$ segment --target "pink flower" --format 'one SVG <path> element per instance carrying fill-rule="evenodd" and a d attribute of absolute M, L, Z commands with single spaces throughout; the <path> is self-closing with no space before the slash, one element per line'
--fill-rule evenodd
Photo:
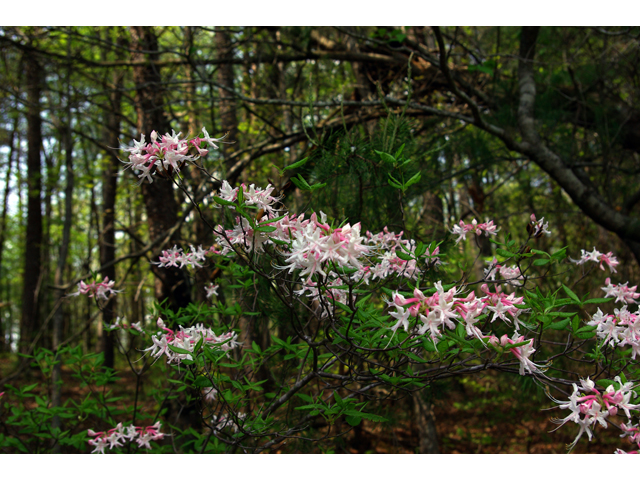
<path fill-rule="evenodd" d="M 206 296 L 206 298 L 209 298 L 213 296 L 218 296 L 218 293 L 219 285 L 215 285 L 211 284 L 209 286 L 205 286 Z"/>
<path fill-rule="evenodd" d="M 162 423 L 158 422 L 151 427 L 137 427 L 130 425 L 125 429 L 121 423 L 107 432 L 96 432 L 90 429 L 87 431 L 88 435 L 95 438 L 88 440 L 88 444 L 96 448 L 90 453 L 100 453 L 104 454 L 107 444 L 110 450 L 116 447 L 120 447 L 124 445 L 122 442 L 126 440 L 137 443 L 139 448 L 143 448 L 151 449 L 150 441 L 162 440 L 165 435 L 159 431 Z"/>
<path fill-rule="evenodd" d="M 500 230 L 492 221 L 488 221 L 484 223 L 478 224 L 474 218 L 470 224 L 466 224 L 461 220 L 458 225 L 454 225 L 451 233 L 459 236 L 456 240 L 456 244 L 462 240 L 466 240 L 466 233 L 473 231 L 478 235 L 481 235 L 484 231 L 485 236 L 494 235 Z"/>

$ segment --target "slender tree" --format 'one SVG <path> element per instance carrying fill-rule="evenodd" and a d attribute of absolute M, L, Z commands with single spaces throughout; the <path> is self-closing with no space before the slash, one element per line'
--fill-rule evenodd
<path fill-rule="evenodd" d="M 43 229 L 42 222 L 41 197 L 42 184 L 41 169 L 41 154 L 42 142 L 40 97 L 42 85 L 42 69 L 39 59 L 34 55 L 27 54 L 24 61 L 26 72 L 26 83 L 28 107 L 27 114 L 27 142 L 28 146 L 27 163 L 27 181 L 28 187 L 27 218 L 25 252 L 25 263 L 22 302 L 22 316 L 20 332 L 20 352 L 27 353 L 40 325 L 39 314 L 39 302 L 41 282 L 41 254 Z"/>

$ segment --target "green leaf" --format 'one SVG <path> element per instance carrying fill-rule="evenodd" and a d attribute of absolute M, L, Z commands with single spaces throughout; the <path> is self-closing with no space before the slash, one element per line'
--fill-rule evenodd
<path fill-rule="evenodd" d="M 588 299 L 581 303 L 585 304 L 596 304 L 607 303 L 613 300 L 615 300 L 611 297 L 607 298 L 600 298 Z"/>
<path fill-rule="evenodd" d="M 348 306 L 340 302 L 336 301 L 335 304 L 338 307 L 344 311 L 349 314 L 352 314 L 353 312 Z"/>
<path fill-rule="evenodd" d="M 264 221 L 259 223 L 258 225 L 262 226 L 263 225 L 267 225 L 267 224 L 276 222 L 284 218 L 285 218 L 286 215 L 281 215 L 281 216 L 273 218 L 270 218 Z"/>
<path fill-rule="evenodd" d="M 395 164 L 396 160 L 393 156 L 385 152 L 374 150 L 374 152 L 378 154 L 382 160 L 390 163 Z"/>
<path fill-rule="evenodd" d="M 572 323 L 572 330 L 575 332 L 579 329 L 580 321 L 578 316 L 577 315 L 573 318 Z"/>
<path fill-rule="evenodd" d="M 172 351 L 179 354 L 187 354 L 191 355 L 191 352 L 185 349 L 171 345 L 168 345 L 168 348 Z"/>
<path fill-rule="evenodd" d="M 412 185 L 420 181 L 421 177 L 421 173 L 419 172 L 418 172 L 405 183 L 405 188 L 407 188 Z"/>
<path fill-rule="evenodd" d="M 277 228 L 276 227 L 268 226 L 263 226 L 255 229 L 255 231 L 259 232 L 270 233 L 277 230 Z"/>
<path fill-rule="evenodd" d="M 577 295 L 570 289 L 565 285 L 563 284 L 562 286 L 565 292 L 570 298 L 576 302 L 576 303 L 581 304 L 581 302 Z"/>
<path fill-rule="evenodd" d="M 403 260 L 408 261 L 412 260 L 413 258 L 412 256 L 403 252 L 399 250 L 395 252 L 398 257 L 399 258 Z"/>
<path fill-rule="evenodd" d="M 534 260 L 533 265 L 536 266 L 543 266 L 549 263 L 550 261 L 551 260 L 544 258 L 546 259 L 538 259 Z"/>
<path fill-rule="evenodd" d="M 344 411 L 345 415 L 362 418 L 368 420 L 375 422 L 386 422 L 387 420 L 386 418 L 381 416 L 369 413 L 363 412 L 353 409 Z"/>
<path fill-rule="evenodd" d="M 423 340 L 423 346 L 427 352 L 435 352 L 437 351 L 436 346 L 431 339 L 427 339 Z"/>
<path fill-rule="evenodd" d="M 194 386 L 198 388 L 203 388 L 212 387 L 212 383 L 210 379 L 203 375 L 199 375 L 194 381 Z"/>
<path fill-rule="evenodd" d="M 346 416 L 345 419 L 348 424 L 355 427 L 356 426 L 357 426 L 362 422 L 362 418 L 351 416 Z"/>
<path fill-rule="evenodd" d="M 202 336 L 201 336 L 196 344 L 193 351 L 195 352 L 193 353 L 197 353 L 202 345 L 204 341 L 204 337 Z"/>
<path fill-rule="evenodd" d="M 592 338 L 596 335 L 596 331 L 597 327 L 595 326 L 584 326 L 586 327 L 579 328 L 574 334 L 574 336 L 580 339 L 587 339 Z"/>
<path fill-rule="evenodd" d="M 285 171 L 297 168 L 302 166 L 307 163 L 310 157 L 305 157 L 305 158 L 288 166 L 287 166 L 282 170 Z"/>
<path fill-rule="evenodd" d="M 228 201 L 216 196 L 214 196 L 213 201 L 221 205 L 230 205 L 234 206 L 236 205 L 234 202 Z"/>
<path fill-rule="evenodd" d="M 497 250 L 496 248 L 496 253 L 504 257 L 510 258 L 514 256 L 514 254 L 506 250 L 499 248 Z"/>
<path fill-rule="evenodd" d="M 309 191 L 311 190 L 311 188 L 307 182 L 303 179 L 301 175 L 298 175 L 298 178 L 294 177 L 289 178 L 299 189 Z"/>
<path fill-rule="evenodd" d="M 390 178 L 389 178 L 388 182 L 391 187 L 398 189 L 402 189 L 403 187 L 401 183 L 397 180 L 390 174 L 388 174 Z"/>
<path fill-rule="evenodd" d="M 424 363 L 427 361 L 423 359 L 422 359 L 417 355 L 414 353 L 410 351 L 406 352 L 406 354 L 408 357 L 419 363 Z"/>
<path fill-rule="evenodd" d="M 569 319 L 565 319 L 551 324 L 548 328 L 554 330 L 562 330 L 566 328 L 569 325 L 570 321 Z"/>

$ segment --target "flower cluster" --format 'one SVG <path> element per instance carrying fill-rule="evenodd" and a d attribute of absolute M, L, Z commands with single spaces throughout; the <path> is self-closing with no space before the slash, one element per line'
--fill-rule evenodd
<path fill-rule="evenodd" d="M 523 285 L 524 277 L 518 266 L 509 267 L 498 264 L 497 258 L 493 258 L 493 260 L 487 262 L 488 266 L 484 270 L 485 280 L 496 281 L 496 274 L 499 273 L 501 277 L 507 281 L 507 283 L 513 286 L 519 287 Z"/>
<path fill-rule="evenodd" d="M 544 223 L 544 217 L 537 221 L 535 214 L 531 214 L 530 218 L 530 222 L 527 226 L 527 230 L 532 237 L 540 238 L 544 234 L 549 235 L 552 233 L 548 229 L 548 222 Z"/>
<path fill-rule="evenodd" d="M 247 414 L 241 413 L 236 413 L 236 420 L 230 416 L 226 415 L 216 416 L 218 415 L 213 415 L 211 419 L 211 424 L 214 431 L 220 431 L 228 427 L 232 429 L 234 433 L 238 433 L 240 429 L 239 423 L 245 420 Z"/>
<path fill-rule="evenodd" d="M 640 352 L 640 312 L 632 313 L 627 310 L 627 305 L 623 305 L 621 309 L 614 309 L 614 314 L 605 315 L 600 309 L 591 317 L 591 321 L 586 324 L 597 327 L 596 332 L 598 338 L 603 339 L 605 344 L 622 346 L 629 345 L 632 349 L 631 357 L 634 361 L 636 357 Z"/>
<path fill-rule="evenodd" d="M 291 250 L 285 261 L 289 264 L 288 268 L 290 273 L 294 270 L 301 270 L 300 275 L 309 277 L 315 273 L 327 277 L 323 266 L 330 262 L 339 267 L 350 267 L 358 269 L 362 269 L 361 257 L 369 252 L 371 248 L 363 244 L 364 239 L 361 235 L 359 222 L 354 225 L 346 224 L 341 227 L 332 229 L 326 222 L 326 216 L 320 211 L 321 218 L 319 222 L 316 213 L 312 214 L 309 220 L 302 223 L 293 233 L 293 238 Z"/>
<path fill-rule="evenodd" d="M 514 306 L 523 303 L 523 297 L 515 297 L 514 293 L 506 296 L 498 285 L 495 292 L 490 291 L 488 285 L 484 284 L 480 288 L 486 295 L 478 299 L 473 291 L 465 297 L 456 297 L 457 286 L 445 291 L 440 281 L 434 284 L 436 291 L 433 295 L 428 296 L 416 288 L 411 298 L 405 298 L 402 294 L 395 292 L 391 300 L 387 302 L 388 306 L 396 309 L 390 311 L 390 315 L 398 320 L 396 324 L 390 328 L 394 331 L 403 326 L 405 331 L 409 331 L 409 317 L 419 318 L 423 325 L 417 329 L 416 333 L 422 335 L 428 330 L 433 341 L 437 342 L 442 335 L 440 328 L 444 325 L 451 329 L 455 329 L 455 324 L 452 320 L 464 321 L 468 335 L 483 339 L 484 335 L 475 325 L 481 314 L 493 312 L 492 322 L 498 318 L 508 323 L 512 320 L 518 327 L 518 317 L 524 310 Z"/>
<path fill-rule="evenodd" d="M 495 347 L 499 346 L 509 348 L 510 352 L 520 361 L 519 375 L 525 375 L 525 372 L 534 373 L 542 373 L 544 366 L 533 363 L 530 359 L 530 357 L 536 350 L 533 346 L 533 339 L 526 340 L 524 336 L 520 336 L 516 332 L 511 339 L 505 334 L 499 339 L 495 336 L 488 337 L 488 342 Z M 517 346 L 510 347 L 510 345 L 519 345 Z"/>
<path fill-rule="evenodd" d="M 605 281 L 605 287 L 602 287 L 602 290 L 605 291 L 605 298 L 610 297 L 616 297 L 616 302 L 631 303 L 636 303 L 636 299 L 640 298 L 640 293 L 636 293 L 637 286 L 628 287 L 628 281 L 624 284 L 612 284 L 609 277 Z"/>
<path fill-rule="evenodd" d="M 154 182 L 152 176 L 158 173 L 162 175 L 170 175 L 174 173 L 178 173 L 185 162 L 192 162 L 207 154 L 208 150 L 200 148 L 203 141 L 215 149 L 219 148 L 215 142 L 220 142 L 226 137 L 216 138 L 211 138 L 205 128 L 202 128 L 204 138 L 197 137 L 192 139 L 180 139 L 181 132 L 177 134 L 173 130 L 171 136 L 167 133 L 160 137 L 156 131 L 152 132 L 150 136 L 151 143 L 145 143 L 145 137 L 143 133 L 139 142 L 134 140 L 132 147 L 121 147 L 122 150 L 129 153 L 129 161 L 123 162 L 136 173 L 141 172 L 138 176 L 141 184 L 146 180 L 150 183 Z M 190 148 L 195 152 L 190 155 Z"/>
<path fill-rule="evenodd" d="M 451 233 L 459 236 L 456 240 L 456 244 L 462 240 L 466 240 L 466 234 L 473 231 L 479 236 L 484 232 L 486 236 L 492 235 L 496 235 L 499 230 L 493 223 L 493 221 L 487 221 L 487 222 L 478 224 L 474 218 L 470 224 L 466 224 L 461 220 L 458 225 L 454 225 Z"/>
<path fill-rule="evenodd" d="M 442 328 L 446 327 L 452 330 L 456 328 L 455 320 L 463 324 L 468 335 L 490 343 L 495 346 L 499 345 L 503 347 L 526 341 L 523 336 L 518 336 L 519 315 L 527 310 L 515 307 L 523 303 L 523 297 L 516 297 L 514 293 L 506 296 L 498 285 L 495 292 L 490 291 L 488 285 L 484 284 L 480 287 L 485 296 L 478 299 L 473 291 L 465 297 L 456 297 L 457 287 L 453 287 L 446 292 L 440 282 L 435 283 L 436 292 L 429 297 L 416 288 L 411 299 L 397 292 L 394 293 L 391 300 L 387 302 L 390 309 L 389 314 L 398 321 L 391 329 L 394 333 L 401 325 L 406 332 L 410 331 L 410 317 L 419 319 L 422 325 L 414 327 L 411 332 L 418 335 L 428 333 L 435 344 L 442 336 Z M 499 339 L 492 335 L 487 337 L 475 324 L 481 319 L 481 315 L 493 313 L 492 322 L 498 318 L 507 323 L 514 323 L 516 332 L 511 340 L 506 335 Z M 509 349 L 521 363 L 520 374 L 524 375 L 525 370 L 531 373 L 541 373 L 539 367 L 528 359 L 535 351 L 532 338 L 528 344 Z"/>
<path fill-rule="evenodd" d="M 196 248 L 192 245 L 190 245 L 190 252 L 184 252 L 182 248 L 178 248 L 176 244 L 174 247 L 169 250 L 164 250 L 158 260 L 158 262 L 152 262 L 152 263 L 161 267 L 177 267 L 181 268 L 184 266 L 202 268 L 203 265 L 198 262 L 205 262 L 207 253 L 216 253 L 216 250 L 212 246 L 209 250 L 204 250 L 201 245 Z"/>
<path fill-rule="evenodd" d="M 254 205 L 260 209 L 266 214 L 275 215 L 277 211 L 275 205 L 281 200 L 282 196 L 273 196 L 275 189 L 270 183 L 266 188 L 257 187 L 253 184 L 247 187 L 244 183 L 239 187 L 232 188 L 225 179 L 219 191 L 219 197 L 223 200 L 230 202 L 236 201 L 238 197 L 239 188 L 242 188 L 244 201 L 245 205 L 250 206 Z M 228 206 L 233 209 L 233 206 Z"/>
<path fill-rule="evenodd" d="M 88 435 L 95 438 L 88 440 L 88 444 L 96 448 L 90 453 L 105 453 L 104 449 L 108 446 L 110 450 L 114 448 L 123 446 L 123 441 L 136 442 L 139 448 L 151 449 L 150 441 L 162 440 L 166 434 L 160 433 L 161 423 L 157 421 L 153 426 L 145 427 L 138 427 L 131 425 L 125 428 L 120 422 L 116 427 L 105 432 L 95 432 L 89 428 Z"/>
<path fill-rule="evenodd" d="M 122 291 L 112 289 L 114 288 L 115 281 L 110 281 L 106 276 L 102 282 L 98 283 L 94 280 L 91 284 L 87 284 L 82 280 L 78 285 L 78 291 L 68 295 L 71 296 L 86 295 L 88 294 L 90 298 L 95 297 L 104 301 L 108 301 L 110 297 Z"/>
<path fill-rule="evenodd" d="M 569 448 L 573 448 L 584 433 L 587 433 L 588 439 L 592 439 L 592 429 L 597 421 L 602 427 L 607 428 L 606 419 L 610 416 L 615 416 L 621 408 L 628 418 L 631 418 L 630 411 L 640 407 L 630 403 L 631 397 L 637 395 L 632 389 L 634 383 L 628 382 L 623 384 L 619 377 L 615 377 L 614 381 L 618 383 L 619 387 L 614 387 L 614 384 L 609 385 L 604 392 L 599 391 L 595 386 L 594 382 L 588 378 L 580 380 L 581 386 L 573 385 L 573 392 L 568 401 L 559 401 L 552 398 L 558 404 L 560 409 L 571 410 L 570 414 L 565 418 L 551 420 L 561 427 L 567 423 L 573 422 L 579 425 L 580 429 L 576 438 Z"/>
<path fill-rule="evenodd" d="M 580 265 L 585 263 L 588 261 L 592 261 L 600 264 L 600 269 L 604 270 L 604 264 L 608 265 L 611 271 L 616 272 L 615 267 L 619 265 L 619 262 L 612 252 L 608 252 L 607 254 L 603 254 L 595 249 L 595 246 L 592 252 L 588 252 L 584 250 L 581 250 L 581 258 L 573 262 Z"/>
<path fill-rule="evenodd" d="M 620 437 L 628 437 L 628 439 L 631 443 L 635 443 L 638 448 L 638 450 L 631 452 L 627 452 L 620 449 L 617 449 L 615 453 L 620 454 L 628 454 L 626 453 L 634 454 L 640 454 L 640 425 L 638 424 L 632 425 L 631 423 L 627 424 L 621 422 L 620 427 L 624 433 Z"/>
<path fill-rule="evenodd" d="M 178 333 L 166 327 L 162 320 L 158 318 L 157 325 L 162 331 L 150 337 L 154 345 L 142 351 L 149 352 L 152 357 L 159 358 L 165 354 L 167 358 L 167 363 L 174 363 L 178 364 L 185 360 L 193 361 L 194 348 L 201 339 L 203 345 L 211 347 L 227 352 L 241 344 L 237 340 L 237 334 L 232 332 L 217 336 L 210 328 L 206 328 L 201 324 L 186 328 L 180 326 Z"/>
<path fill-rule="evenodd" d="M 417 260 L 411 259 L 407 260 L 399 257 L 397 252 L 405 252 L 415 256 L 417 246 L 414 240 L 402 239 L 403 231 L 398 234 L 388 231 L 387 227 L 384 227 L 383 231 L 375 235 L 371 234 L 368 230 L 366 233 L 367 238 L 366 243 L 372 247 L 372 252 L 377 254 L 381 261 L 363 273 L 364 280 L 368 284 L 369 277 L 374 280 L 377 278 L 384 279 L 391 275 L 403 276 L 412 279 L 416 279 L 419 272 L 419 266 Z M 432 251 L 426 250 L 422 256 L 426 259 L 427 266 L 437 268 L 441 263 L 439 256 L 439 247 L 436 246 Z"/>
<path fill-rule="evenodd" d="M 106 326 L 110 330 L 115 330 L 121 328 L 126 329 L 130 328 L 136 330 L 141 333 L 144 333 L 144 330 L 142 326 L 141 322 L 130 324 L 126 319 L 122 319 L 118 316 L 114 324 Z"/>

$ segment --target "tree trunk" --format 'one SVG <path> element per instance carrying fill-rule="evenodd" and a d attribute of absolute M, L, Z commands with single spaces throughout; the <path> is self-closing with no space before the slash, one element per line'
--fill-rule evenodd
<path fill-rule="evenodd" d="M 0 217 L 0 278 L 4 277 L 4 273 L 2 268 L 3 264 L 4 244 L 6 233 L 6 225 L 8 200 L 10 192 L 10 184 L 15 146 L 15 140 L 19 118 L 16 114 L 14 121 L 10 137 L 10 146 L 7 161 L 7 167 L 2 204 L 2 213 Z M 0 352 L 6 351 L 10 351 L 10 342 L 6 344 L 6 332 L 9 332 L 9 337 L 11 334 L 11 325 L 3 323 L 4 315 L 0 319 Z M 6 298 L 7 302 L 6 306 L 10 307 L 8 291 L 6 296 L 0 298 Z M 2 307 L 0 307 L 0 312 L 2 311 Z M 1 300 L 0 303 L 5 304 Z"/>
<path fill-rule="evenodd" d="M 102 184 L 102 233 L 100 237 L 100 259 L 101 267 L 115 261 L 115 208 L 117 188 L 117 179 L 120 168 L 120 162 L 115 150 L 107 149 L 104 165 Z M 122 71 L 114 71 L 113 90 L 110 96 L 110 106 L 105 123 L 106 129 L 104 133 L 106 145 L 113 146 L 118 145 L 120 126 L 120 120 L 122 77 Z M 100 341 L 101 349 L 104 355 L 104 366 L 108 368 L 114 368 L 114 333 L 103 329 Z M 102 312 L 102 324 L 113 324 L 116 308 L 116 298 L 110 298 L 104 306 Z M 116 276 L 115 263 L 106 268 L 102 267 L 102 275 L 115 282 Z M 117 42 L 120 46 L 124 46 L 123 36 L 119 35 Z"/>
<path fill-rule="evenodd" d="M 233 166 L 233 162 L 229 157 L 237 150 L 237 144 L 238 122 L 236 112 L 237 104 L 233 94 L 226 90 L 221 88 L 219 91 L 220 105 L 219 114 L 221 127 L 223 131 L 228 132 L 227 140 L 229 143 L 221 146 L 227 171 Z M 231 40 L 226 31 L 222 30 L 218 30 L 215 34 L 215 39 L 217 50 L 217 54 L 220 59 L 232 59 L 234 55 Z M 219 65 L 218 76 L 218 82 L 229 90 L 234 91 L 234 77 L 233 66 L 230 62 Z"/>
<path fill-rule="evenodd" d="M 41 272 L 42 222 L 41 199 L 42 180 L 41 173 L 41 154 L 42 140 L 40 112 L 41 113 L 40 101 L 42 69 L 35 55 L 30 54 L 25 56 L 27 98 L 28 102 L 27 119 L 27 142 L 28 146 L 27 165 L 28 169 L 27 176 L 28 193 L 24 275 L 22 301 L 22 313 L 20 333 L 20 351 L 28 354 L 29 347 L 40 325 L 39 316 L 39 285 Z"/>
<path fill-rule="evenodd" d="M 419 434 L 419 440 L 418 453 L 423 454 L 439 454 L 438 441 L 432 402 L 426 398 L 424 390 L 413 393 L 413 406 L 414 422 Z"/>
<path fill-rule="evenodd" d="M 132 69 L 136 88 L 136 106 L 139 132 L 148 136 L 154 130 L 162 134 L 170 130 L 169 122 L 164 114 L 163 87 L 159 67 L 155 65 L 159 57 L 157 37 L 152 27 L 131 27 L 132 42 L 131 51 L 132 62 L 147 62 Z M 156 177 L 153 183 L 143 183 L 141 187 L 148 218 L 150 241 L 165 235 L 178 221 L 178 208 L 171 179 Z M 162 268 L 152 265 L 155 277 L 155 294 L 158 301 L 167 300 L 170 307 L 175 311 L 188 305 L 191 300 L 188 278 L 182 270 L 177 268 Z M 177 231 L 171 238 L 169 242 L 178 242 L 179 234 Z"/>

